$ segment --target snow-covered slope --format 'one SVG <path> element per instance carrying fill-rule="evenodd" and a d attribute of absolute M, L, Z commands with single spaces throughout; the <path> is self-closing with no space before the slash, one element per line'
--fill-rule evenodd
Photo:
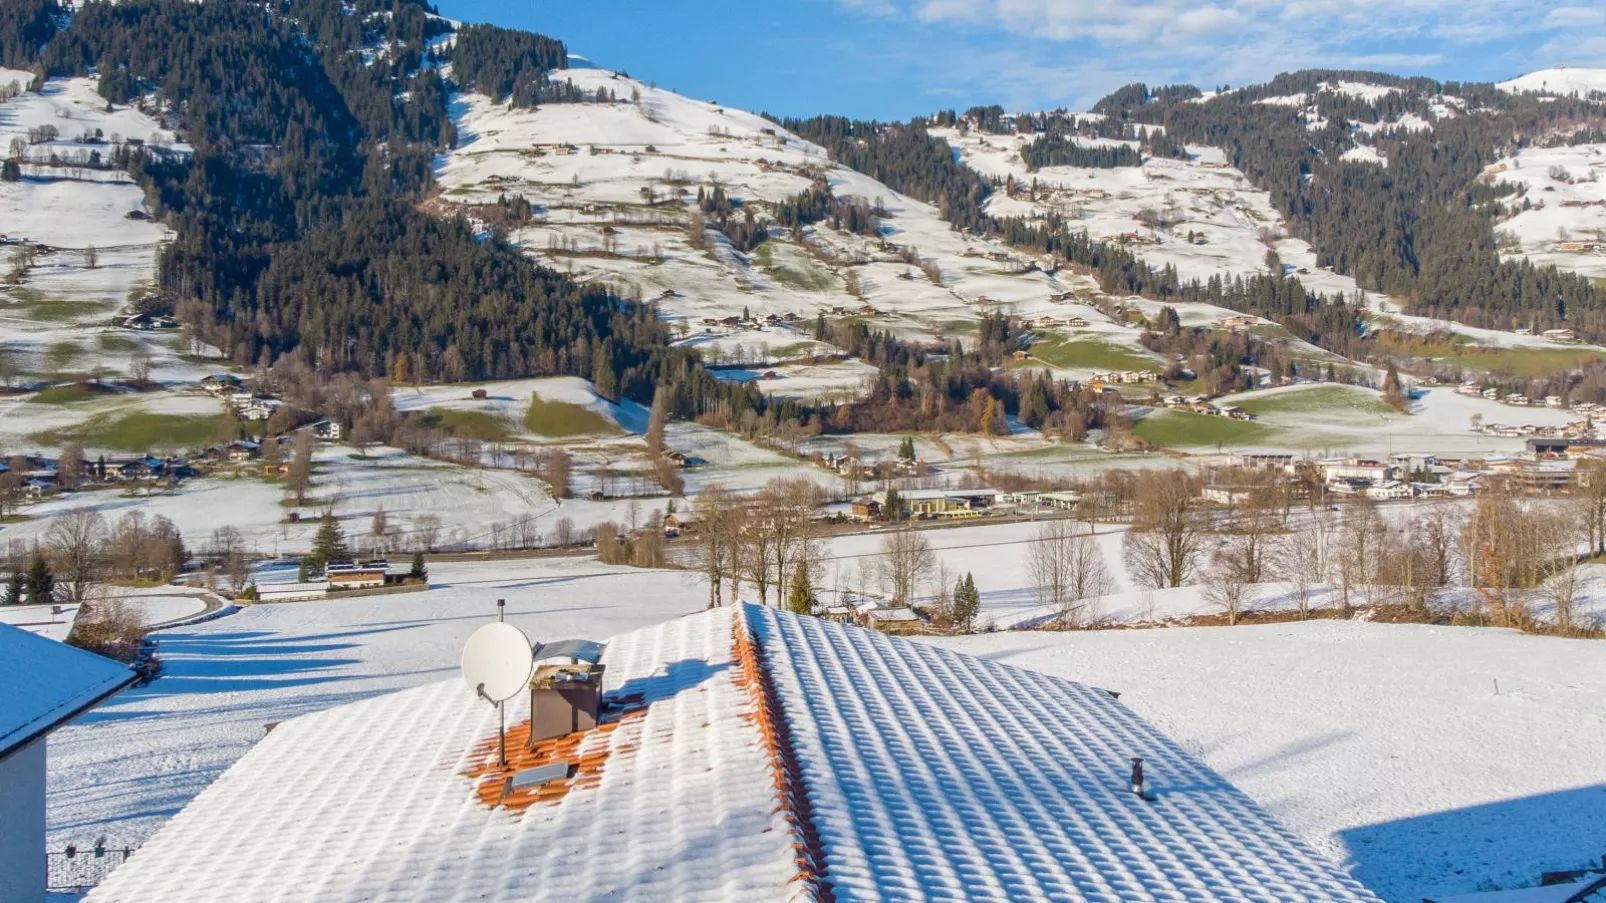
<path fill-rule="evenodd" d="M 1593 68 L 1554 67 L 1533 72 L 1496 84 L 1503 90 L 1515 93 L 1531 93 L 1561 95 L 1586 95 L 1596 91 L 1606 91 L 1606 69 Z"/>
<path fill-rule="evenodd" d="M 547 104 L 535 109 L 510 109 L 471 92 L 453 101 L 461 145 L 437 162 L 445 206 L 469 209 L 520 193 L 536 205 L 534 221 L 513 234 L 527 251 L 580 278 L 598 280 L 660 302 L 664 314 L 685 324 L 689 335 L 719 337 L 727 354 L 737 343 L 751 346 L 747 358 L 777 360 L 774 349 L 791 348 L 796 355 L 812 354 L 805 336 L 781 325 L 729 330 L 702 322 L 740 314 L 794 314 L 806 321 L 867 307 L 878 328 L 916 335 L 962 334 L 979 316 L 981 298 L 1028 316 L 1047 311 L 1051 295 L 1092 287 L 1090 281 L 1064 273 L 1057 279 L 1027 266 L 1031 259 L 989 240 L 957 233 L 928 205 L 900 195 L 873 179 L 835 165 L 822 150 L 757 116 L 682 96 L 600 69 L 571 69 L 561 75 L 589 93 L 602 88 L 622 100 L 616 103 Z M 888 213 L 877 236 L 852 235 L 822 223 L 803 229 L 801 243 L 780 231 L 753 253 L 741 254 L 711 228 L 696 248 L 687 232 L 699 189 L 711 193 L 716 186 L 764 219 L 781 202 L 808 188 L 815 179 L 825 179 L 836 196 L 880 203 Z M 913 254 L 935 265 L 929 274 L 907 261 Z"/>
<path fill-rule="evenodd" d="M 162 224 L 128 217 L 144 213 L 144 196 L 125 171 L 108 166 L 111 153 L 123 142 L 137 142 L 175 154 L 189 151 L 171 132 L 136 107 L 111 107 L 97 92 L 94 78 L 51 79 L 37 91 L 27 90 L 32 73 L 0 69 L 0 86 L 16 85 L 22 92 L 0 106 L 0 149 L 19 141 L 24 148 L 21 181 L 0 183 L 0 235 L 8 246 L 1 249 L 8 272 L 14 245 L 25 240 L 45 246 L 34 267 L 19 284 L 0 287 L 0 338 L 27 378 L 37 378 L 64 370 L 104 368 L 126 374 L 132 354 L 141 348 L 153 359 L 157 379 L 192 379 L 200 375 L 182 361 L 174 348 L 154 335 L 120 335 L 118 341 L 102 341 L 83 324 L 101 323 L 124 306 L 132 292 L 153 282 L 156 250 L 169 233 Z M 56 363 L 46 357 L 55 348 Z"/>
<path fill-rule="evenodd" d="M 1594 277 L 1606 276 L 1606 184 L 1599 181 L 1606 172 L 1606 144 L 1582 144 L 1568 146 L 1527 148 L 1486 168 L 1483 177 L 1494 182 L 1520 184 L 1524 193 L 1518 205 L 1525 199 L 1530 206 L 1496 225 L 1497 234 L 1509 235 L 1509 253 L 1520 253 L 1541 264 L 1551 264 Z"/>

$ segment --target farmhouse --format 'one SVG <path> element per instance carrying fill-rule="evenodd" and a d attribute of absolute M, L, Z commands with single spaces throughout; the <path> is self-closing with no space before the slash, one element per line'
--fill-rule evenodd
<path fill-rule="evenodd" d="M 861 626 L 889 634 L 904 635 L 918 633 L 925 625 L 924 619 L 913 609 L 905 607 L 874 607 L 862 611 L 859 618 Z"/>
<path fill-rule="evenodd" d="M 882 515 L 882 503 L 874 498 L 860 498 L 852 501 L 850 509 L 852 519 L 865 521 L 879 519 Z"/>
<path fill-rule="evenodd" d="M 691 529 L 695 523 L 695 518 L 689 512 L 672 512 L 665 515 L 663 521 L 663 532 L 666 537 L 674 538 Z"/>
<path fill-rule="evenodd" d="M 901 638 L 754 605 L 733 604 L 613 637 L 600 649 L 601 697 L 596 726 L 532 740 L 532 692 L 518 693 L 497 712 L 456 677 L 283 721 L 86 898 L 86 903 L 211 901 L 225 887 L 231 899 L 351 903 L 376 897 L 430 903 L 472 898 L 490 903 L 593 899 L 604 889 L 620 899 L 723 901 L 947 899 L 1010 900 L 1174 899 L 1277 900 L 1377 903 L 1374 895 L 1288 831 L 1246 795 L 1102 689 Z M 1133 794 L 1129 780 L 1133 756 L 1142 756 L 1153 799 Z M 498 757 L 499 717 L 506 719 L 506 763 Z"/>
<path fill-rule="evenodd" d="M 1253 327 L 1260 322 L 1258 317 L 1246 314 L 1238 314 L 1221 318 L 1213 322 L 1212 326 L 1225 329 L 1233 329 Z"/>
<path fill-rule="evenodd" d="M 48 734 L 102 703 L 137 680 L 134 672 L 121 664 L 10 625 L 0 624 L 0 743 L 0 847 L 0 901 L 40 901 L 46 898 L 46 739 Z"/>

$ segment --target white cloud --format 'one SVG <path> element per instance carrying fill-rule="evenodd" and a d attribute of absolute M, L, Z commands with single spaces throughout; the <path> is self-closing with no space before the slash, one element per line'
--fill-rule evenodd
<path fill-rule="evenodd" d="M 1415 70 L 1469 58 L 1487 66 L 1492 60 L 1518 58 L 1537 67 L 1570 60 L 1557 56 L 1556 30 L 1606 25 L 1606 0 L 1577 0 L 1570 6 L 1556 6 L 1554 0 L 1117 0 L 837 0 L 849 9 L 872 4 L 901 16 L 978 38 L 1001 32 L 1015 37 L 994 70 L 960 75 L 946 66 L 945 80 L 990 78 L 1012 91 L 1048 102 L 1061 95 L 1085 96 L 1091 84 L 1109 85 L 1114 78 L 1150 81 L 1185 80 L 1206 86 L 1260 81 L 1280 71 L 1319 67 Z M 976 48 L 965 46 L 966 70 L 975 66 Z M 1040 79 L 1081 78 L 1073 87 Z M 1526 41 L 1538 46 L 1516 53 L 1513 44 Z M 1065 65 L 1066 52 L 1075 53 L 1080 62 Z M 1575 64 L 1582 55 L 1577 45 L 1568 55 Z"/>
<path fill-rule="evenodd" d="M 1583 7 L 1560 7 L 1550 11 L 1545 17 L 1544 25 L 1553 28 L 1566 28 L 1584 26 L 1597 26 L 1606 21 L 1606 13 L 1599 9 Z"/>

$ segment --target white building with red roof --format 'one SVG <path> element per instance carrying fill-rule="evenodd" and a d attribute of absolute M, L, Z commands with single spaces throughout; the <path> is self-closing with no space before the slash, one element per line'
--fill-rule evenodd
<path fill-rule="evenodd" d="M 508 766 L 498 765 L 496 712 L 454 679 L 285 721 L 189 804 L 87 898 L 89 902 L 214 900 L 343 901 L 730 900 L 1049 900 L 1376 901 L 1367 889 L 1291 835 L 1253 801 L 1103 691 L 1085 685 L 874 632 L 750 605 L 708 611 L 612 638 L 601 656 L 606 705 L 596 728 L 530 742 L 529 702 L 519 696 L 507 704 Z M 1149 791 L 1140 798 L 1128 783 L 1134 758 L 1144 761 Z"/>

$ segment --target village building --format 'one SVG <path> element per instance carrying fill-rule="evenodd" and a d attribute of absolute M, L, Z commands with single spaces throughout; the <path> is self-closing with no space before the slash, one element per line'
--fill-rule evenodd
<path fill-rule="evenodd" d="M 1366 497 L 1378 500 L 1398 500 L 1409 499 L 1413 497 L 1412 487 L 1410 483 L 1395 481 L 1387 481 L 1371 485 L 1364 490 Z"/>
<path fill-rule="evenodd" d="M 882 515 L 882 503 L 877 499 L 866 497 L 853 500 L 850 505 L 851 517 L 856 520 L 867 521 L 880 519 Z"/>
<path fill-rule="evenodd" d="M 521 691 L 497 710 L 455 677 L 282 721 L 87 897 L 86 903 L 213 901 L 224 887 L 231 899 L 345 903 L 376 898 L 432 903 L 469 898 L 491 903 L 594 899 L 726 901 L 864 899 L 1172 899 L 1181 887 L 1199 899 L 1320 900 L 1330 903 L 1378 903 L 1375 895 L 1276 821 L 1260 805 L 1104 690 L 959 652 L 756 605 L 719 607 L 614 637 L 601 648 L 597 724 L 545 739 L 531 716 L 563 700 Z M 1143 757 L 1146 793 L 1134 794 L 1129 780 L 1134 755 Z M 499 761 L 498 723 L 506 721 L 506 762 Z"/>
<path fill-rule="evenodd" d="M 1062 511 L 1072 511 L 1076 509 L 1082 500 L 1082 495 L 1074 491 L 1065 490 L 1041 493 L 1038 500 L 1039 504 L 1044 507 Z"/>
<path fill-rule="evenodd" d="M 326 419 L 315 422 L 310 427 L 315 438 L 321 441 L 338 441 L 342 439 L 344 434 L 343 425 L 338 421 Z"/>
<path fill-rule="evenodd" d="M 385 585 L 389 567 L 388 561 L 377 560 L 364 562 L 331 562 L 324 568 L 330 591 L 374 588 Z"/>
<path fill-rule="evenodd" d="M 1371 459 L 1350 458 L 1324 460 L 1316 463 L 1324 482 L 1332 483 L 1353 480 L 1358 480 L 1374 483 L 1379 483 L 1397 480 L 1400 475 L 1400 469 L 1397 465 Z"/>
<path fill-rule="evenodd" d="M 914 490 L 897 490 L 896 497 L 902 508 L 901 516 L 909 518 L 944 518 L 978 516 L 983 513 L 995 503 L 1000 493 L 995 489 L 918 489 Z M 888 499 L 888 492 L 882 491 L 873 494 L 871 498 L 884 510 Z"/>
<path fill-rule="evenodd" d="M 97 706 L 136 681 L 136 673 L 120 663 L 7 624 L 0 624 L 0 749 L 0 867 L 0 901 L 45 901 L 47 878 L 46 838 L 47 736 Z"/>

